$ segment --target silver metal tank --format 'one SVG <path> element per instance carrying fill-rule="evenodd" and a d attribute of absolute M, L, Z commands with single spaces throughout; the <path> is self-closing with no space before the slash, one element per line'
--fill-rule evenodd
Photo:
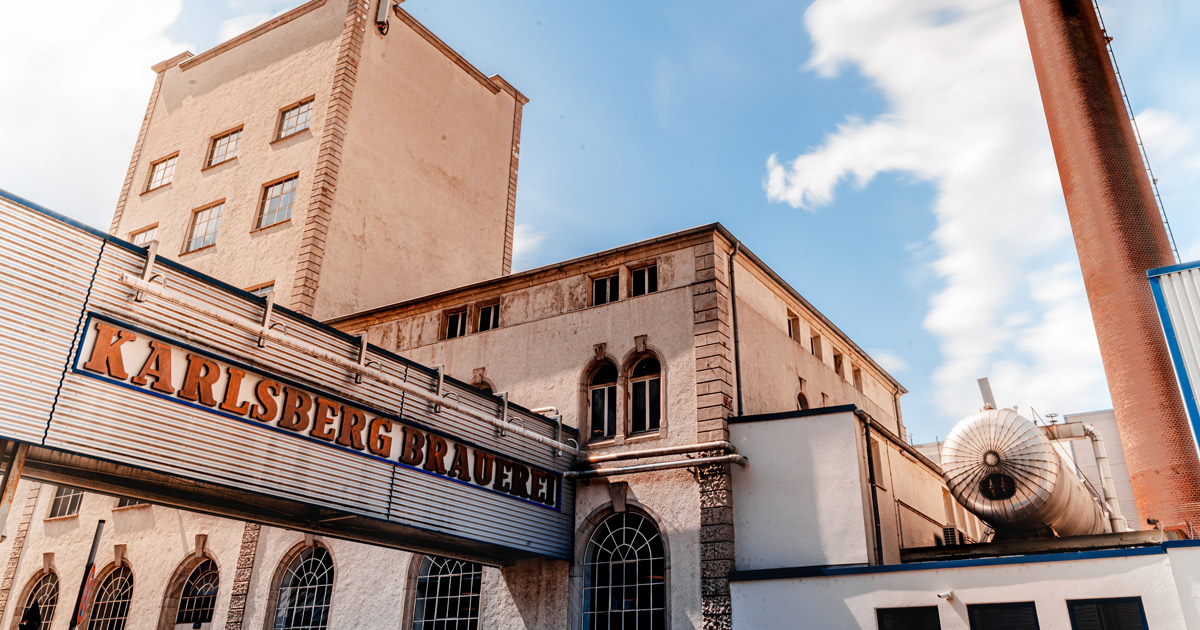
<path fill-rule="evenodd" d="M 1059 454 L 1042 429 L 1012 409 L 985 409 L 959 422 L 942 445 L 941 456 L 943 473 L 950 491 L 959 503 L 993 527 L 999 535 L 1044 533 L 1048 528 L 1059 536 L 1101 534 L 1106 531 L 1104 513 L 1069 465 Z"/>

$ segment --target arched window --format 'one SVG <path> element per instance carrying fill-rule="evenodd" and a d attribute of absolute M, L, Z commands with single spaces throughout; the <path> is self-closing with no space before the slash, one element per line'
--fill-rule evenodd
<path fill-rule="evenodd" d="M 665 617 L 666 589 L 666 565 L 663 541 L 655 524 L 645 516 L 632 512 L 616 513 L 601 522 L 589 540 L 585 557 L 584 610 L 584 627 L 590 630 L 655 630 L 667 627 Z"/>
<path fill-rule="evenodd" d="M 332 560 L 327 550 L 323 546 L 306 547 L 290 561 L 279 585 L 274 617 L 274 630 L 325 630 L 328 626 L 329 607 L 334 575 Z"/>
<path fill-rule="evenodd" d="M 216 564 L 210 559 L 205 559 L 193 568 L 180 591 L 178 608 L 175 618 L 175 624 L 186 624 L 211 623 L 215 606 L 219 583 L 219 573 Z"/>
<path fill-rule="evenodd" d="M 133 588 L 133 575 L 128 567 L 122 566 L 113 570 L 106 576 L 97 589 L 89 617 L 88 630 L 124 630 L 129 612 Z"/>
<path fill-rule="evenodd" d="M 605 362 L 600 364 L 594 369 L 588 382 L 590 427 L 589 438 L 594 440 L 616 436 L 616 420 L 617 416 L 616 407 L 616 386 L 618 374 L 616 366 L 609 362 Z"/>
<path fill-rule="evenodd" d="M 422 560 L 417 582 L 414 602 L 412 630 L 474 630 L 478 627 L 482 573 L 482 565 L 455 559 L 426 556 Z"/>
<path fill-rule="evenodd" d="M 661 374 L 659 361 L 653 357 L 644 357 L 637 361 L 631 372 L 630 379 L 632 415 L 630 429 L 631 434 L 659 431 L 661 419 Z"/>
<path fill-rule="evenodd" d="M 39 625 L 30 625 L 29 628 L 36 628 L 40 630 L 48 630 L 53 620 L 57 605 L 59 593 L 59 581 L 55 573 L 44 573 L 30 589 L 24 605 L 20 619 L 23 622 L 27 620 L 41 620 Z"/>

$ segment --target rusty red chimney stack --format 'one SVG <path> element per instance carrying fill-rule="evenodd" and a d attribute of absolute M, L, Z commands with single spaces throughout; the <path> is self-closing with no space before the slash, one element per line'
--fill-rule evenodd
<path fill-rule="evenodd" d="M 1091 0 L 1019 0 L 1022 12 L 1097 336 L 1139 514 L 1143 519 L 1156 519 L 1167 527 L 1185 522 L 1200 526 L 1200 465 L 1146 276 L 1147 269 L 1175 264 L 1172 251 L 1116 75 L 1108 54 L 1106 36 Z"/>

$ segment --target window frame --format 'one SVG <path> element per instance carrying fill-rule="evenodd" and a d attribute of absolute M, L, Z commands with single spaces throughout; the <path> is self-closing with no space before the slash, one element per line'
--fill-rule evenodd
<path fill-rule="evenodd" d="M 1019 607 L 1032 609 L 1034 620 L 1034 625 L 1032 630 L 1040 630 L 1040 620 L 1037 613 L 1036 604 L 1034 601 L 1018 601 L 1016 602 L 1005 602 L 970 604 L 967 605 L 967 622 L 970 630 L 982 630 L 976 626 L 972 617 L 972 610 L 982 610 L 1012 608 Z"/>
<path fill-rule="evenodd" d="M 591 307 L 601 306 L 614 303 L 620 301 L 621 297 L 620 290 L 620 270 L 610 270 L 600 273 L 589 275 L 588 280 L 589 295 L 588 300 Z M 608 285 L 605 289 L 606 300 L 602 301 L 597 301 L 597 296 L 596 292 L 597 284 L 605 281 Z"/>
<path fill-rule="evenodd" d="M 254 233 L 280 225 L 289 223 L 295 210 L 296 199 L 299 189 L 300 172 L 295 172 L 267 182 L 261 186 L 253 227 L 249 232 Z M 290 192 L 291 198 L 287 211 L 287 216 L 281 220 L 277 219 L 280 213 L 278 206 L 274 214 L 276 220 L 269 224 L 263 224 L 267 215 L 266 210 L 268 205 L 272 198 L 268 196 L 270 189 L 276 186 L 281 186 L 280 199 L 288 193 L 282 192 L 285 184 L 291 180 L 295 180 L 295 184 Z"/>
<path fill-rule="evenodd" d="M 54 603 L 50 606 L 51 612 L 48 617 L 45 613 L 45 609 L 40 606 L 45 602 L 39 602 L 39 611 L 42 615 L 42 622 L 37 630 L 49 630 L 58 611 L 62 609 L 61 602 L 63 592 L 61 580 L 55 571 L 42 569 L 36 572 L 28 581 L 17 602 L 19 607 L 14 612 L 12 623 L 13 630 L 17 630 L 22 618 L 32 602 L 33 597 L 40 592 L 43 581 L 49 579 L 53 581 L 54 589 Z"/>
<path fill-rule="evenodd" d="M 647 352 L 633 357 L 628 363 L 629 367 L 626 373 L 628 421 L 626 428 L 625 437 L 634 438 L 660 435 L 662 431 L 666 414 L 664 394 L 664 375 L 663 362 L 656 354 Z M 636 397 L 636 388 L 638 384 L 646 383 L 646 413 L 650 414 L 652 408 L 650 404 L 650 381 L 657 381 L 658 391 L 658 426 L 649 428 L 650 417 L 646 417 L 646 428 L 641 430 L 635 430 L 635 416 L 637 412 Z M 647 359 L 655 361 L 658 365 L 658 370 L 656 374 L 648 376 L 634 377 L 633 373 L 637 366 Z"/>
<path fill-rule="evenodd" d="M 629 271 L 628 294 L 630 298 L 657 293 L 659 289 L 658 267 L 657 260 L 651 262 L 629 267 Z M 637 277 L 639 272 L 643 274 L 641 292 L 637 292 L 639 289 Z"/>
<path fill-rule="evenodd" d="M 938 606 L 934 605 L 929 605 L 925 606 L 903 606 L 879 607 L 875 608 L 876 626 L 879 630 L 890 630 L 885 628 L 881 614 L 886 612 L 899 611 L 911 612 L 922 611 L 927 614 L 932 611 L 936 624 L 936 628 L 926 630 L 941 630 L 940 610 Z"/>
<path fill-rule="evenodd" d="M 145 226 L 137 230 L 130 232 L 128 240 L 132 244 L 139 247 L 148 247 L 150 241 L 157 240 L 157 230 L 159 226 L 158 222 Z M 136 239 L 142 235 L 150 232 L 154 232 L 153 237 L 142 243 L 138 243 Z"/>
<path fill-rule="evenodd" d="M 809 348 L 812 355 L 819 361 L 823 361 L 823 356 L 824 354 L 823 349 L 822 336 L 814 330 L 810 330 L 810 346 Z"/>
<path fill-rule="evenodd" d="M 798 344 L 802 342 L 799 316 L 790 309 L 786 309 L 787 327 L 787 333 L 789 338 L 790 338 Z"/>
<path fill-rule="evenodd" d="M 180 254 L 182 256 L 215 247 L 221 221 L 224 217 L 225 198 L 191 210 L 189 222 Z M 221 206 L 221 213 L 216 219 L 216 223 L 211 234 L 211 241 L 198 247 L 190 248 L 195 239 L 195 230 L 197 226 L 197 220 L 200 213 L 211 210 Z M 206 224 L 212 222 L 212 216 L 205 220 Z M 210 235 L 206 233 L 203 238 L 207 239 Z"/>
<path fill-rule="evenodd" d="M 577 554 L 578 563 L 582 570 L 577 582 L 579 597 L 573 617 L 579 620 L 579 626 L 584 629 L 592 628 L 588 613 L 595 614 L 614 611 L 611 607 L 607 610 L 589 611 L 589 589 L 601 588 L 589 586 L 593 579 L 593 567 L 601 564 L 595 560 L 597 539 L 604 533 L 610 534 L 605 540 L 612 540 L 613 528 L 607 524 L 618 519 L 625 519 L 620 528 L 626 528 L 630 517 L 641 518 L 641 524 L 649 524 L 654 534 L 642 546 L 650 546 L 650 555 L 646 560 L 654 572 L 656 560 L 662 572 L 661 576 L 650 574 L 651 583 L 646 585 L 652 589 L 659 586 L 662 603 L 661 608 L 653 609 L 653 602 L 657 599 L 651 590 L 651 610 L 657 610 L 660 616 L 657 620 L 653 619 L 647 630 L 652 630 L 656 627 L 670 628 L 671 575 L 670 546 L 659 520 L 644 510 L 629 506 L 623 512 L 615 512 L 610 505 L 588 520 L 592 524 L 585 536 L 581 536 Z M 641 565 L 643 560 L 639 557 L 635 566 Z M 633 529 L 641 534 L 641 527 Z M 635 588 L 640 585 L 635 577 Z"/>
<path fill-rule="evenodd" d="M 458 622 L 453 626 L 480 629 L 484 602 L 482 597 L 484 573 L 482 564 L 444 557 L 421 554 L 412 558 L 412 571 L 410 575 L 411 596 L 406 609 L 406 618 L 403 628 L 414 630 L 424 630 L 428 628 L 449 627 L 442 625 L 450 619 L 417 619 L 418 605 L 431 599 L 435 601 L 441 596 L 442 591 L 440 583 L 434 597 L 423 596 L 421 591 L 423 579 L 427 588 L 430 581 L 430 571 L 436 563 L 450 564 L 459 563 L 464 570 L 457 574 L 459 578 L 448 585 L 450 589 L 456 584 L 461 588 L 467 579 L 477 579 L 477 592 L 465 596 L 475 600 L 474 618 L 453 617 Z M 452 573 L 439 573 L 435 577 L 440 579 L 447 575 L 456 575 Z M 458 599 L 465 597 L 460 590 L 460 594 L 450 596 Z M 422 607 L 422 617 L 427 608 Z"/>
<path fill-rule="evenodd" d="M 112 565 L 106 572 L 102 573 L 103 577 L 97 580 L 91 603 L 88 608 L 86 619 L 86 626 L 80 625 L 88 630 L 101 630 L 93 627 L 96 622 L 95 615 L 97 607 L 101 605 L 101 594 L 103 589 L 116 573 L 126 571 L 129 584 L 125 610 L 118 630 L 122 630 L 129 625 L 129 615 L 132 609 L 133 590 L 136 586 L 136 580 L 131 568 L 126 562 L 118 565 Z M 102 630 L 108 630 L 114 626 L 107 624 L 102 626 Z M 107 618 L 100 621 L 104 622 L 113 621 Z"/>
<path fill-rule="evenodd" d="M 1131 596 L 1129 597 L 1091 598 L 1086 599 L 1066 600 L 1066 604 L 1068 612 L 1069 620 L 1072 630 L 1078 630 L 1078 622 L 1076 610 L 1074 606 L 1079 605 L 1084 606 L 1111 603 L 1136 603 L 1141 615 L 1142 630 L 1150 628 L 1142 597 L 1138 596 Z"/>
<path fill-rule="evenodd" d="M 151 504 L 144 501 L 127 497 L 118 497 L 116 502 L 111 510 L 116 511 L 132 509 L 145 507 L 149 507 Z"/>
<path fill-rule="evenodd" d="M 270 281 L 248 287 L 244 290 L 248 293 L 257 297 L 265 298 L 267 293 L 275 292 L 275 281 Z M 264 291 L 264 289 L 271 289 L 268 291 Z"/>
<path fill-rule="evenodd" d="M 83 490 L 73 487 L 60 485 L 56 486 L 55 493 L 52 498 L 50 507 L 45 520 L 55 520 L 73 518 L 78 517 L 81 510 L 82 499 L 85 494 Z M 67 509 L 65 513 L 59 514 L 55 514 L 57 505 L 58 506 L 61 500 L 67 502 Z"/>
<path fill-rule="evenodd" d="M 277 142 L 294 137 L 306 131 L 310 130 L 313 122 L 313 115 L 315 111 L 315 94 L 309 96 L 293 102 L 280 108 L 278 111 L 272 143 Z M 296 128 L 285 134 L 283 126 L 288 112 L 301 108 L 305 104 L 309 104 L 308 117 L 303 128 Z"/>
<path fill-rule="evenodd" d="M 615 362 L 610 359 L 607 358 L 593 362 L 585 372 L 584 388 L 585 396 L 585 411 L 586 425 L 583 429 L 586 433 L 586 440 L 589 444 L 615 441 L 623 428 L 619 419 L 622 415 L 620 390 L 621 371 Z M 594 419 L 593 415 L 594 401 L 594 392 L 601 389 L 608 390 L 604 392 L 605 432 L 598 437 L 593 434 Z M 596 385 L 592 382 L 601 370 L 607 367 L 612 367 L 614 374 L 614 380 Z M 612 433 L 607 432 L 611 426 Z"/>
<path fill-rule="evenodd" d="M 449 340 L 464 337 L 468 334 L 468 323 L 470 319 L 470 309 L 467 307 L 460 307 L 452 309 L 448 309 L 442 312 L 441 323 L 441 340 Z M 454 335 L 450 335 L 452 321 L 456 323 L 456 331 Z"/>
<path fill-rule="evenodd" d="M 237 159 L 244 134 L 244 124 L 243 124 L 218 133 L 210 137 L 208 149 L 202 171 L 208 170 L 227 163 Z M 237 143 L 233 151 L 234 153 L 232 157 L 228 157 L 228 151 L 224 154 L 227 156 L 217 163 L 213 161 L 216 151 L 217 143 L 222 139 L 235 133 L 239 134 L 238 135 Z"/>
<path fill-rule="evenodd" d="M 175 152 L 153 161 L 149 165 L 146 181 L 142 194 L 144 194 L 161 189 L 173 183 L 173 178 L 178 165 L 179 150 Z M 154 180 L 155 170 L 158 165 L 163 164 L 171 160 L 175 160 L 168 166 L 164 167 L 164 170 L 170 169 L 169 175 L 164 175 L 163 180 L 165 180 L 154 186 Z"/>
<path fill-rule="evenodd" d="M 475 323 L 475 332 L 486 332 L 494 330 L 500 327 L 500 301 L 495 301 L 482 303 L 475 306 L 476 316 L 472 318 Z M 485 329 L 484 322 L 485 312 L 490 312 L 490 321 Z"/>

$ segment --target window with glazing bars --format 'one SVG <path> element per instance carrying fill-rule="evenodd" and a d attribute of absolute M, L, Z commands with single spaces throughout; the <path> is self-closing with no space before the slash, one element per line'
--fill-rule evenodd
<path fill-rule="evenodd" d="M 22 610 L 21 621 L 40 619 L 40 625 L 28 625 L 29 630 L 49 630 L 55 614 L 59 592 L 59 581 L 55 573 L 46 573 L 40 577 L 30 592 Z"/>
<path fill-rule="evenodd" d="M 291 214 L 294 202 L 296 188 L 298 181 L 298 176 L 292 176 L 283 180 L 264 186 L 256 227 L 260 229 L 288 220 Z"/>
<path fill-rule="evenodd" d="M 612 437 L 616 435 L 616 384 L 618 373 L 616 367 L 608 361 L 594 369 L 589 381 L 589 397 L 590 439 L 594 440 Z"/>
<path fill-rule="evenodd" d="M 876 609 L 878 630 L 940 630 L 940 620 L 937 606 L 921 606 L 916 607 L 882 608 Z"/>
<path fill-rule="evenodd" d="M 477 331 L 482 332 L 494 329 L 499 327 L 499 303 L 486 305 L 479 307 L 479 317 Z"/>
<path fill-rule="evenodd" d="M 149 191 L 171 183 L 178 156 L 177 154 L 160 160 L 151 164 L 146 190 Z"/>
<path fill-rule="evenodd" d="M 139 500 L 130 498 L 123 497 L 118 500 L 116 507 L 121 508 L 130 507 L 144 504 L 144 502 Z"/>
<path fill-rule="evenodd" d="M 299 132 L 309 127 L 311 112 L 314 100 L 310 98 L 286 109 L 281 112 L 277 135 L 277 139 L 281 139 Z"/>
<path fill-rule="evenodd" d="M 466 309 L 448 313 L 444 315 L 445 322 L 444 333 L 444 339 L 452 339 L 466 335 L 467 325 L 467 312 Z"/>
<path fill-rule="evenodd" d="M 453 559 L 427 556 L 423 558 L 417 581 L 414 602 L 412 630 L 473 630 L 478 629 L 482 575 L 482 565 Z"/>
<path fill-rule="evenodd" d="M 329 607 L 334 575 L 332 560 L 326 548 L 317 546 L 304 549 L 290 562 L 279 588 L 274 616 L 273 630 L 326 630 L 328 626 Z"/>
<path fill-rule="evenodd" d="M 197 250 L 214 244 L 218 231 L 223 212 L 224 202 L 199 209 L 193 212 L 192 220 L 184 251 L 185 253 Z"/>
<path fill-rule="evenodd" d="M 619 274 L 615 274 L 600 278 L 594 278 L 592 281 L 592 305 L 595 306 L 617 301 L 619 300 Z"/>
<path fill-rule="evenodd" d="M 133 584 L 133 576 L 128 567 L 122 566 L 109 573 L 100 584 L 95 593 L 95 597 L 89 617 L 88 630 L 125 630 L 132 596 Z"/>
<path fill-rule="evenodd" d="M 604 520 L 590 538 L 585 555 L 583 601 L 584 627 L 590 630 L 655 630 L 665 628 L 666 575 L 664 546 L 658 529 L 652 521 L 638 513 L 628 511 L 612 515 Z"/>
<path fill-rule="evenodd" d="M 214 166 L 237 157 L 238 150 L 240 146 L 240 141 L 242 134 L 242 128 L 239 128 L 213 138 L 211 143 L 207 162 L 207 166 Z"/>
<path fill-rule="evenodd" d="M 270 283 L 247 290 L 250 293 L 258 297 L 265 297 L 268 293 L 272 293 L 275 287 L 274 283 Z"/>
<path fill-rule="evenodd" d="M 157 223 L 156 225 L 145 228 L 130 235 L 130 241 L 135 245 L 145 247 L 152 241 L 156 239 L 157 231 Z"/>
<path fill-rule="evenodd" d="M 179 604 L 175 624 L 211 623 L 219 585 L 219 575 L 215 563 L 210 559 L 206 559 L 194 568 L 189 575 L 180 594 Z"/>
<path fill-rule="evenodd" d="M 1089 600 L 1068 600 L 1067 604 L 1072 630 L 1148 630 L 1148 624 L 1141 597 L 1127 597 Z"/>
<path fill-rule="evenodd" d="M 61 486 L 57 488 L 51 504 L 51 508 L 48 518 L 56 518 L 78 514 L 83 494 L 81 490 L 73 488 Z"/>
<path fill-rule="evenodd" d="M 630 375 L 630 381 L 632 404 L 631 433 L 652 432 L 659 430 L 661 419 L 661 373 L 659 361 L 652 357 L 646 357 L 636 363 Z"/>
<path fill-rule="evenodd" d="M 658 288 L 658 277 L 656 264 L 631 270 L 630 280 L 631 284 L 630 291 L 631 296 L 638 296 L 656 292 Z"/>

